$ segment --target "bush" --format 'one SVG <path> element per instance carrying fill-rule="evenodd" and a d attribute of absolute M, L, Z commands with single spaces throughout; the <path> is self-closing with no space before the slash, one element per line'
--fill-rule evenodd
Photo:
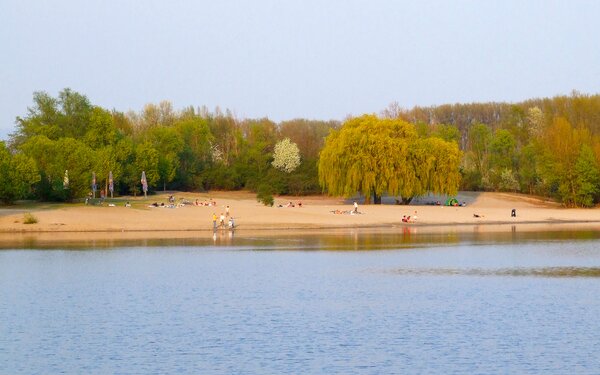
<path fill-rule="evenodd" d="M 23 223 L 26 224 L 34 224 L 38 223 L 38 219 L 32 214 L 31 213 L 27 213 L 24 215 L 24 219 Z"/>
<path fill-rule="evenodd" d="M 274 204 L 273 191 L 271 186 L 266 184 L 263 184 L 259 186 L 257 193 L 257 200 L 262 203 L 266 206 L 268 206 L 272 207 Z"/>

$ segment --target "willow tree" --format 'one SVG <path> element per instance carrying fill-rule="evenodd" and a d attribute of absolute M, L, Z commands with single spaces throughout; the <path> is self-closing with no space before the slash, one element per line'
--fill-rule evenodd
<path fill-rule="evenodd" d="M 340 129 L 332 131 L 326 140 L 319 159 L 319 180 L 322 188 L 332 195 L 352 196 L 358 192 L 364 195 L 367 203 L 373 198 L 374 203 L 380 203 L 382 195 L 400 196 L 403 203 L 408 203 L 415 197 L 431 192 L 439 194 L 454 194 L 458 188 L 460 177 L 458 169 L 461 154 L 456 143 L 434 138 L 420 139 L 413 125 L 399 119 L 381 119 L 373 115 L 366 115 L 346 121 Z"/>

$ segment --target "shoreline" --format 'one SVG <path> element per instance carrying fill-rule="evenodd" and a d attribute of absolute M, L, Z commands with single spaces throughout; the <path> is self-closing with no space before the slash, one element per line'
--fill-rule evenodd
<path fill-rule="evenodd" d="M 390 231 L 421 233 L 449 232 L 454 233 L 483 232 L 524 231 L 575 230 L 600 230 L 600 209 L 576 209 L 562 208 L 541 199 L 516 194 L 463 192 L 458 195 L 459 201 L 467 203 L 465 207 L 431 205 L 424 199 L 407 206 L 390 204 L 376 205 L 364 205 L 359 202 L 359 214 L 337 214 L 333 212 L 351 212 L 354 201 L 321 196 L 303 197 L 276 197 L 276 207 L 267 207 L 257 202 L 255 195 L 248 192 L 222 192 L 200 193 L 167 192 L 144 199 L 140 197 L 124 197 L 114 200 L 114 206 L 89 206 L 81 204 L 37 204 L 0 209 L 0 243 L 6 244 L 17 238 L 39 237 L 45 240 L 67 241 L 71 238 L 102 238 L 121 237 L 143 239 L 213 237 L 213 214 L 219 216 L 229 206 L 236 222 L 235 237 L 261 236 L 266 237 L 284 237 L 291 234 L 363 231 L 367 232 Z M 204 206 L 186 205 L 175 208 L 150 207 L 151 202 L 166 202 L 170 194 L 192 201 L 217 201 L 217 206 Z M 39 221 L 35 224 L 24 224 L 25 213 L 32 213 Z M 402 217 L 418 215 L 417 221 L 408 223 L 402 222 Z M 288 202 L 301 202 L 302 206 L 286 207 Z M 230 231 L 226 228 L 216 230 L 219 236 Z M 124 201 L 130 201 L 133 207 L 124 207 Z M 512 208 L 517 210 L 517 217 L 511 217 Z M 439 197 L 428 197 L 430 201 Z"/>
<path fill-rule="evenodd" d="M 400 222 L 396 222 L 377 224 L 327 226 L 319 225 L 309 225 L 287 226 L 286 224 L 266 226 L 254 225 L 236 226 L 234 233 L 245 232 L 286 231 L 302 231 L 311 230 L 322 231 L 341 230 L 364 229 L 386 229 L 409 228 L 421 229 L 425 230 L 428 228 L 453 228 L 476 227 L 503 226 L 502 227 L 519 225 L 520 226 L 579 226 L 587 224 L 591 225 L 598 224 L 598 230 L 600 230 L 600 220 L 559 220 L 521 221 L 496 221 L 476 222 L 428 223 L 418 222 L 408 223 Z M 9 229 L 0 229 L 0 235 L 5 234 L 16 234 L 57 233 L 61 234 L 76 233 L 105 233 L 109 234 L 120 233 L 152 233 L 156 232 L 163 233 L 191 232 L 214 233 L 227 232 L 232 231 L 228 228 L 218 228 L 216 231 L 211 228 L 189 228 L 167 229 L 154 228 L 152 229 L 128 229 L 106 228 L 104 229 L 81 229 L 77 230 L 69 229 L 23 229 L 19 230 Z"/>

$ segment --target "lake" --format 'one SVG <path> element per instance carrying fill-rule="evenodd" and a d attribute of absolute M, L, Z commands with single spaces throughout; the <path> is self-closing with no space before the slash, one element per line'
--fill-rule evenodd
<path fill-rule="evenodd" d="M 151 373 L 254 374 L 308 373 L 374 374 L 441 373 L 598 374 L 600 363 L 600 237 L 596 230 L 524 232 L 514 229 L 508 232 L 426 233 L 399 231 L 351 230 L 300 235 L 240 237 L 225 233 L 199 238 L 141 241 L 95 240 L 91 242 L 57 244 L 37 243 L 35 237 L 0 252 L 0 373 L 5 374 L 144 374 Z"/>

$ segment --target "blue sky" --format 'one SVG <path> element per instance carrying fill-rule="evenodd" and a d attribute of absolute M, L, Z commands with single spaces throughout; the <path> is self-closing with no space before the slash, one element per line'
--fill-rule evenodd
<path fill-rule="evenodd" d="M 418 105 L 481 101 L 518 101 L 529 98 L 568 94 L 573 90 L 591 94 L 600 92 L 600 1 L 362 1 L 342 0 L 320 1 L 127 1 L 123 0 L 59 1 L 1 0 L 0 5 L 0 140 L 14 129 L 14 117 L 25 115 L 32 102 L 32 92 L 42 90 L 54 95 L 66 87 L 87 95 L 92 103 L 111 109 L 140 111 L 145 103 L 170 100 L 177 109 L 190 105 L 229 108 L 240 117 L 268 117 L 276 121 L 300 117 L 315 119 L 342 119 L 347 116 L 380 111 L 394 101 L 407 108 Z"/>

